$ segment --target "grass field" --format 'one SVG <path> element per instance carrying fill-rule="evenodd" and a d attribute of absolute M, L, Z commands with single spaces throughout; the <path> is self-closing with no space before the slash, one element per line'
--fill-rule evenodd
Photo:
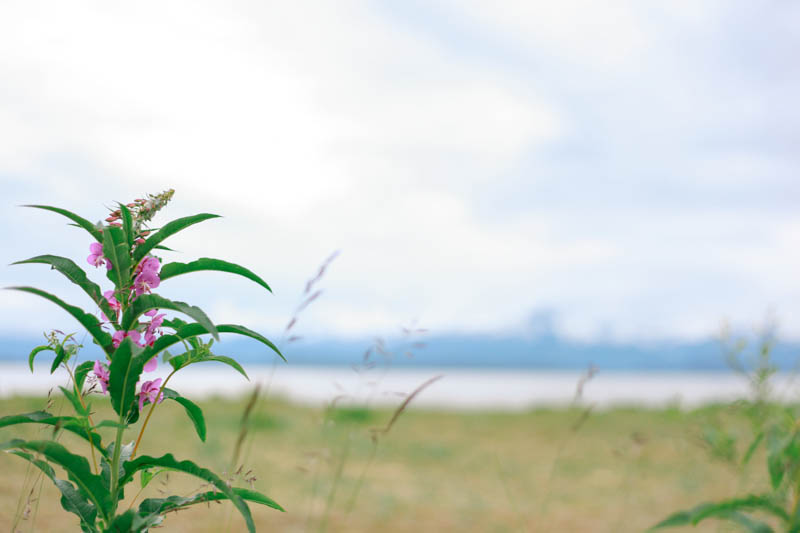
<path fill-rule="evenodd" d="M 294 406 L 275 398 L 260 399 L 252 413 L 240 463 L 257 477 L 253 485 L 286 507 L 287 513 L 252 506 L 259 531 L 326 531 L 613 532 L 642 531 L 674 511 L 705 501 L 758 490 L 766 486 L 762 456 L 757 455 L 745 471 L 712 456 L 700 437 L 710 424 L 722 424 L 740 438 L 740 452 L 747 446 L 748 422 L 735 409 L 719 405 L 695 410 L 617 408 L 585 415 L 584 409 L 539 409 L 521 413 L 442 412 L 407 409 L 374 447 L 370 429 L 387 425 L 393 411 L 352 408 L 329 409 Z M 143 445 L 143 453 L 158 455 L 172 450 L 178 458 L 192 459 L 217 472 L 237 470 L 230 464 L 246 399 L 202 402 L 209 428 L 207 443 L 201 443 L 179 405 L 169 402 L 161 405 Z M 28 518 L 19 522 L 18 532 L 75 532 L 78 521 L 59 507 L 57 491 L 48 484 L 32 490 L 25 461 L 0 453 L 0 529 L 8 532 L 17 510 L 31 507 Z M 226 504 L 210 504 L 168 516 L 163 532 L 243 532 L 243 520 Z M 158 496 L 160 490 L 187 495 L 201 487 L 198 482 L 178 474 L 157 477 L 139 497 Z M 19 398 L 0 401 L 0 416 L 45 408 L 45 398 Z M 18 425 L 14 430 L 0 430 L 0 441 L 24 433 L 26 437 L 49 438 L 51 431 Z M 95 420 L 111 417 L 108 403 L 95 399 Z M 58 438 L 85 453 L 85 442 L 64 434 Z M 720 531 L 719 525 L 710 521 L 694 531 Z M 130 485 L 125 500 L 130 501 L 139 484 Z M 57 399 L 51 410 L 67 409 Z M 112 431 L 104 428 L 104 440 Z"/>

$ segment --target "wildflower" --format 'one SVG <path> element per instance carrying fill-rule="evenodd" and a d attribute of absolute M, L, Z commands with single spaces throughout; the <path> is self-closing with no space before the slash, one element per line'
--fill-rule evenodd
<path fill-rule="evenodd" d="M 113 310 L 117 311 L 121 311 L 121 304 L 116 300 L 115 295 L 115 290 L 108 290 L 103 293 L 103 295 L 107 300 L 109 305 Z"/>
<path fill-rule="evenodd" d="M 139 331 L 134 330 L 124 331 L 120 330 L 115 332 L 112 337 L 112 343 L 115 348 L 119 347 L 120 344 L 125 337 L 130 337 L 134 343 L 141 347 L 145 346 L 139 342 L 141 335 Z"/>
<path fill-rule="evenodd" d="M 156 271 L 150 270 L 144 270 L 134 279 L 134 287 L 133 287 L 137 297 L 143 294 L 152 292 L 151 290 L 158 287 L 160 283 L 160 279 Z"/>
<path fill-rule="evenodd" d="M 134 273 L 138 274 L 145 271 L 152 271 L 156 273 L 160 270 L 160 262 L 157 257 L 151 256 L 146 256 L 137 266 Z"/>
<path fill-rule="evenodd" d="M 110 308 L 118 313 L 121 309 L 121 305 L 115 297 L 115 290 L 108 290 L 103 293 L 103 295 L 106 299 Z M 105 322 L 110 322 L 110 320 L 105 314 L 101 312 L 101 316 Z"/>
<path fill-rule="evenodd" d="M 97 359 L 93 367 L 93 371 L 97 379 L 101 386 L 103 394 L 107 393 L 109 378 L 109 371 L 106 365 L 102 363 Z"/>
<path fill-rule="evenodd" d="M 144 365 L 143 370 L 146 372 L 151 372 L 156 370 L 157 368 L 157 357 L 153 356 L 155 357 L 152 358 Z"/>
<path fill-rule="evenodd" d="M 151 256 L 147 256 L 138 264 L 135 270 L 136 277 L 134 281 L 134 290 L 137 297 L 145 293 L 149 293 L 153 289 L 158 287 L 160 283 L 160 279 L 158 275 L 160 268 L 160 261 L 155 257 Z"/>
<path fill-rule="evenodd" d="M 160 385 L 163 378 L 157 378 L 156 380 L 143 382 L 141 386 L 139 394 L 139 411 L 143 409 L 145 399 L 150 403 L 160 403 L 163 399 L 163 392 L 159 395 Z"/>
<path fill-rule="evenodd" d="M 147 328 L 145 332 L 145 344 L 148 346 L 153 346 L 158 334 L 159 336 L 163 333 L 160 328 L 164 320 L 165 314 L 158 314 L 153 316 L 152 317 L 151 322 L 147 324 Z"/>
<path fill-rule="evenodd" d="M 90 254 L 87 258 L 88 263 L 97 267 L 105 264 L 108 270 L 112 269 L 112 264 L 108 259 L 103 256 L 103 249 L 101 244 L 97 242 L 90 244 Z"/>

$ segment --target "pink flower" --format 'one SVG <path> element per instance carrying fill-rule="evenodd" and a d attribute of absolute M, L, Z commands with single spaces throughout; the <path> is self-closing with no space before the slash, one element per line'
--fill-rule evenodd
<path fill-rule="evenodd" d="M 142 270 L 137 276 L 134 281 L 134 290 L 137 297 L 143 294 L 152 292 L 151 290 L 158 287 L 160 283 L 160 279 L 156 271 L 152 270 Z"/>
<path fill-rule="evenodd" d="M 88 263 L 97 267 L 105 264 L 108 270 L 112 269 L 112 264 L 108 259 L 103 256 L 103 248 L 101 244 L 97 242 L 95 242 L 90 245 L 90 254 L 87 258 Z"/>
<path fill-rule="evenodd" d="M 163 393 L 159 394 L 160 384 L 163 378 L 159 378 L 155 380 L 142 383 L 139 395 L 139 410 L 142 411 L 145 399 L 150 403 L 158 402 L 159 404 L 163 399 Z"/>
<path fill-rule="evenodd" d="M 143 347 L 144 345 L 139 342 L 141 335 L 139 331 L 133 330 L 125 331 L 119 330 L 114 333 L 112 337 L 112 343 L 115 348 L 118 348 L 123 339 L 127 337 L 130 337 L 134 343 L 138 345 Z"/>
<path fill-rule="evenodd" d="M 157 334 L 159 337 L 162 333 L 160 328 L 164 320 L 165 314 L 158 314 L 153 316 L 151 320 L 152 321 L 147 324 L 147 328 L 145 332 L 145 344 L 148 346 L 152 346 L 157 338 Z"/>
<path fill-rule="evenodd" d="M 115 290 L 108 290 L 103 293 L 103 295 L 108 301 L 110 307 L 116 311 L 119 311 L 121 308 L 121 304 L 116 300 L 115 295 Z"/>
<path fill-rule="evenodd" d="M 155 356 L 152 358 L 144 365 L 143 370 L 146 372 L 151 372 L 156 370 L 158 362 L 156 357 Z"/>
<path fill-rule="evenodd" d="M 157 257 L 150 256 L 146 256 L 137 266 L 135 270 L 135 275 L 145 271 L 152 271 L 156 273 L 160 270 L 160 263 Z"/>
<path fill-rule="evenodd" d="M 114 295 L 114 290 L 108 290 L 103 293 L 103 295 L 107 300 L 108 303 L 111 308 L 118 313 L 121 309 L 121 305 L 116 299 Z M 104 321 L 109 322 L 109 318 L 103 313 L 101 313 Z"/>
<path fill-rule="evenodd" d="M 109 378 L 109 371 L 106 365 L 97 360 L 94 365 L 93 370 L 94 374 L 96 375 L 97 379 L 101 386 L 103 394 L 107 393 Z"/>

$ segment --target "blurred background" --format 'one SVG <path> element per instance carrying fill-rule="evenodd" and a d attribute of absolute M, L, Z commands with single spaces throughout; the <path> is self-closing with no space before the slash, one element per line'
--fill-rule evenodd
<path fill-rule="evenodd" d="M 426 379 L 444 374 L 412 402 L 429 408 L 512 409 L 572 401 L 580 374 L 592 366 L 598 374 L 580 395 L 596 404 L 694 405 L 747 392 L 747 382 L 728 372 L 730 362 L 718 340 L 723 323 L 733 337 L 770 338 L 772 361 L 785 371 L 795 367 L 800 346 L 800 225 L 798 165 L 800 6 L 790 2 L 441 2 L 185 2 L 93 3 L 3 2 L 0 13 L 0 264 L 47 253 L 67 256 L 88 269 L 90 277 L 108 289 L 103 273 L 86 264 L 90 239 L 57 215 L 18 206 L 31 203 L 60 206 L 97 222 L 116 204 L 174 187 L 175 196 L 155 224 L 202 211 L 224 215 L 173 236 L 164 261 L 216 257 L 246 265 L 271 284 L 273 295 L 240 278 L 207 272 L 168 281 L 158 293 L 202 307 L 215 322 L 244 324 L 281 343 L 288 366 L 253 342 L 222 338 L 221 351 L 241 359 L 255 381 L 294 402 L 320 406 L 341 395 L 360 405 L 394 406 Z M 0 295 L 0 396 L 43 394 L 56 382 L 25 370 L 27 355 L 45 330 L 77 331 L 77 324 L 57 307 L 28 294 L 4 291 Z M 84 307 L 86 296 L 42 265 L 0 266 L 0 285 L 34 285 Z M 245 388 L 237 374 L 213 367 L 183 382 L 185 394 L 238 396 Z M 303 292 L 322 264 L 327 266 L 311 292 Z M 362 375 L 374 366 L 382 368 L 379 380 Z M 519 516 L 511 512 L 508 530 L 517 530 Z"/>

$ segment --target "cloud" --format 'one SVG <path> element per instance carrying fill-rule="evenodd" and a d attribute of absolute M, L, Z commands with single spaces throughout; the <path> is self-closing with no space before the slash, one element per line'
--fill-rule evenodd
<path fill-rule="evenodd" d="M 325 280 L 326 293 L 303 316 L 302 326 L 312 334 L 363 335 L 388 330 L 415 318 L 435 330 L 490 331 L 524 328 L 532 309 L 553 309 L 561 334 L 584 338 L 611 333 L 621 338 L 696 337 L 711 333 L 724 315 L 756 320 L 771 304 L 788 317 L 798 312 L 796 233 L 798 229 L 794 98 L 800 77 L 785 61 L 796 40 L 785 21 L 797 15 L 788 8 L 757 20 L 774 38 L 743 50 L 738 40 L 753 15 L 745 5 L 676 3 L 656 8 L 633 2 L 600 7 L 592 2 L 559 4 L 448 2 L 378 6 L 353 2 L 298 4 L 177 2 L 168 6 L 146 2 L 132 6 L 7 3 L 0 10 L 0 181 L 6 200 L 0 212 L 6 263 L 53 249 L 82 263 L 86 242 L 47 214 L 22 212 L 11 204 L 37 202 L 64 205 L 97 220 L 104 216 L 103 206 L 173 186 L 178 191 L 167 217 L 208 210 L 227 216 L 175 237 L 181 257 L 217 256 L 243 263 L 264 275 L 277 294 L 255 293 L 246 282 L 203 273 L 195 283 L 173 280 L 174 297 L 209 306 L 216 320 L 241 321 L 278 331 L 285 324 L 315 268 L 334 248 L 343 250 Z M 35 316 L 44 306 L 19 309 L 17 298 L 0 304 L 1 328 L 42 328 Z M 0 283 L 17 284 L 20 278 L 58 290 L 60 279 L 15 269 L 0 270 Z M 800 337 L 800 324 L 785 323 L 786 334 Z"/>

